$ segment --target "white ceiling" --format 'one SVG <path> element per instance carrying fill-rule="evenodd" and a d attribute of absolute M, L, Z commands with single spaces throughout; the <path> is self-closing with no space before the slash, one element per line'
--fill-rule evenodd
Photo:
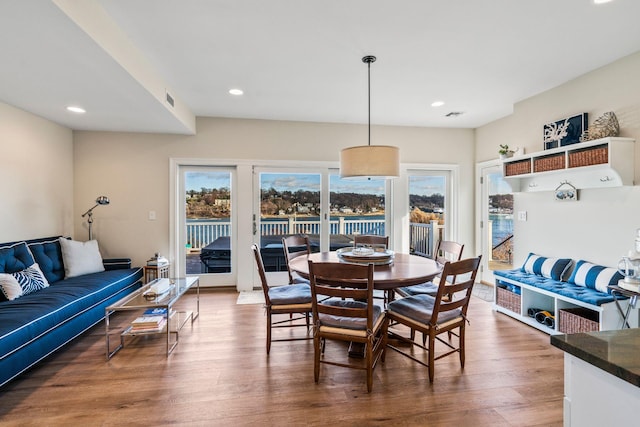
<path fill-rule="evenodd" d="M 475 128 L 511 113 L 515 103 L 640 50 L 640 0 L 618 0 L 598 6 L 591 0 L 136 0 L 2 0 L 0 8 L 0 100 L 74 129 L 182 133 L 194 132 L 163 101 L 150 82 L 161 83 L 191 115 L 204 116 L 352 123 L 367 122 L 367 68 L 360 58 L 371 53 L 379 58 L 371 67 L 371 119 L 373 124 Z M 146 73 L 137 73 L 119 52 L 127 51 L 148 66 Z M 64 111 L 68 104 L 79 104 L 89 111 L 83 116 Z M 121 34 L 106 31 L 103 18 L 118 27 Z M 231 96 L 226 91 L 237 87 L 246 91 L 242 97 Z M 73 12 L 92 7 L 80 20 Z M 446 104 L 436 109 L 429 105 L 439 99 Z M 451 111 L 464 112 L 459 117 L 444 117 Z"/>

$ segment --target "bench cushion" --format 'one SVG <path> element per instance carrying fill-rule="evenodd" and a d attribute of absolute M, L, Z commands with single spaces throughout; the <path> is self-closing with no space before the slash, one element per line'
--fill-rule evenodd
<path fill-rule="evenodd" d="M 596 306 L 611 302 L 615 299 L 612 295 L 590 288 L 556 280 L 550 279 L 540 276 L 524 272 L 520 269 L 512 270 L 498 270 L 494 271 L 494 275 L 498 277 L 498 284 L 508 284 L 506 283 L 501 283 L 499 278 L 502 277 L 521 283 L 548 291 L 563 296 L 577 300 Z"/>

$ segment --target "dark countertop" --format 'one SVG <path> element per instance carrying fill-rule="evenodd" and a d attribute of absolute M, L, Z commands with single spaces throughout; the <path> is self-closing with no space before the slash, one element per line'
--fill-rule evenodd
<path fill-rule="evenodd" d="M 561 335 L 551 335 L 551 344 L 568 353 L 607 372 L 640 388 L 640 328 L 630 329 Z"/>

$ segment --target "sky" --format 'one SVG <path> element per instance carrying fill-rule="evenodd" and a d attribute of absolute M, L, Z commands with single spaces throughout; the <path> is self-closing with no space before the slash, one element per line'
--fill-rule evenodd
<path fill-rule="evenodd" d="M 488 178 L 489 184 L 489 195 L 502 194 L 511 194 L 512 190 L 510 186 L 502 177 L 502 173 L 495 173 L 493 174 L 489 174 Z"/>
<path fill-rule="evenodd" d="M 194 190 L 199 191 L 203 188 L 231 188 L 230 172 L 187 172 L 185 175 L 185 187 L 186 191 Z"/>
<path fill-rule="evenodd" d="M 274 188 L 279 191 L 295 191 L 299 190 L 314 191 L 320 191 L 320 174 L 312 173 L 307 174 L 301 173 L 260 173 L 262 189 Z M 338 175 L 330 175 L 330 185 L 331 191 L 340 192 L 351 192 L 361 194 L 385 194 L 385 181 L 381 179 L 375 180 L 341 180 Z M 230 172 L 211 172 L 190 172 L 186 174 L 185 186 L 187 191 L 194 190 L 198 191 L 202 188 L 231 188 Z M 428 196 L 436 193 L 445 194 L 445 181 L 443 176 L 410 176 L 410 193 Z M 511 192 L 507 185 L 505 193 Z M 496 180 L 489 180 L 493 184 Z"/>

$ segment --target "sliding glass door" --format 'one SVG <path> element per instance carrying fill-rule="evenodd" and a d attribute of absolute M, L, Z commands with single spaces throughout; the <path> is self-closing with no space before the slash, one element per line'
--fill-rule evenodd
<path fill-rule="evenodd" d="M 452 239 L 451 235 L 452 211 L 450 200 L 450 171 L 411 170 L 408 174 L 409 214 L 409 224 L 410 252 L 417 255 L 432 257 L 438 241 L 442 239 L 448 240 Z"/>
<path fill-rule="evenodd" d="M 337 171 L 332 171 L 329 178 L 330 242 L 330 249 L 335 250 L 342 247 L 351 246 L 354 234 L 370 234 L 383 236 L 387 234 L 386 219 L 386 183 L 385 179 L 353 180 L 341 179 Z"/>
<path fill-rule="evenodd" d="M 514 240 L 513 215 L 513 194 L 510 186 L 503 178 L 501 165 L 485 165 L 479 169 L 481 188 L 481 207 L 480 236 L 483 259 L 480 280 L 490 283 L 494 283 L 493 271 L 513 268 L 512 263 L 512 256 Z"/>
<path fill-rule="evenodd" d="M 282 237 L 297 234 L 308 234 L 313 250 L 319 250 L 323 231 L 321 189 L 323 175 L 319 172 L 303 172 L 293 169 L 256 168 L 255 173 L 259 210 L 255 213 L 254 240 L 260 247 L 265 269 L 269 273 L 286 271 L 286 266 L 282 244 Z"/>
<path fill-rule="evenodd" d="M 179 256 L 180 270 L 189 275 L 200 275 L 202 284 L 227 284 L 235 282 L 235 265 L 232 254 L 235 248 L 233 194 L 234 169 L 230 168 L 210 166 L 180 166 L 180 203 L 184 206 L 180 213 L 180 222 L 179 245 L 181 252 Z"/>
<path fill-rule="evenodd" d="M 172 159 L 171 223 L 172 227 L 171 246 L 172 273 L 180 277 L 199 275 L 203 286 L 227 285 L 246 290 L 259 285 L 250 247 L 252 243 L 259 244 L 271 279 L 286 280 L 286 267 L 281 239 L 289 234 L 307 234 L 311 237 L 312 250 L 327 251 L 351 245 L 355 234 L 373 234 L 390 236 L 390 249 L 430 256 L 435 243 L 440 236 L 455 240 L 457 217 L 452 205 L 452 177 L 456 174 L 449 168 L 443 170 L 414 168 L 404 171 L 398 180 L 340 180 L 338 169 L 329 165 L 310 164 L 299 167 L 288 167 L 281 162 L 257 165 L 252 162 L 198 159 Z M 409 236 L 409 227 L 422 230 Z"/>

